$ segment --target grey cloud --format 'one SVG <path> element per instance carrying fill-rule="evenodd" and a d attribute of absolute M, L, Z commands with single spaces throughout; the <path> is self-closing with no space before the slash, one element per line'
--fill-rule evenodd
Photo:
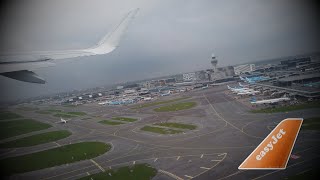
<path fill-rule="evenodd" d="M 129 28 L 127 34 L 121 43 L 119 48 L 107 55 L 81 58 L 74 61 L 63 63 L 58 63 L 56 67 L 36 70 L 38 74 L 46 78 L 48 83 L 44 85 L 29 84 L 0 77 L 2 89 L 1 96 L 2 101 L 10 100 L 77 89 L 81 89 L 115 83 L 196 70 L 209 68 L 210 54 L 215 53 L 221 66 L 236 64 L 249 61 L 272 58 L 310 52 L 319 51 L 318 18 L 316 8 L 302 0 L 241 0 L 231 0 L 227 1 L 203 0 L 192 1 L 180 0 L 161 0 L 153 1 L 145 0 L 133 1 L 129 0 L 109 1 L 100 0 L 96 1 L 75 0 L 69 1 L 51 1 L 33 0 L 25 4 L 17 0 L 7 11 L 5 18 L 1 18 L 1 24 L 6 25 L 1 31 L 1 51 L 30 50 L 50 50 L 73 49 L 88 47 L 94 44 L 127 12 L 137 7 L 142 8 Z"/>

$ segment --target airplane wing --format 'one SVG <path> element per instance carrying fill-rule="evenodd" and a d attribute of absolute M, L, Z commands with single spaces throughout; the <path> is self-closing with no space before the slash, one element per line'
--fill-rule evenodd
<path fill-rule="evenodd" d="M 139 9 L 134 9 L 136 10 L 131 11 L 107 34 L 94 46 L 89 48 L 76 50 L 56 51 L 44 51 L 38 52 L 18 53 L 14 53 L 4 54 L 0 55 L 0 75 L 21 81 L 35 83 L 39 83 L 44 84 L 46 81 L 33 72 L 34 69 L 53 66 L 56 65 L 51 61 L 78 57 L 85 56 L 100 55 L 109 53 L 113 51 L 119 44 L 121 38 L 125 32 L 131 20 L 135 15 Z"/>

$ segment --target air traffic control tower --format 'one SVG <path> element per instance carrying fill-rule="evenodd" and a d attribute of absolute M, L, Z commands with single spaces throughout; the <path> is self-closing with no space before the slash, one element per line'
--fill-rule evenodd
<path fill-rule="evenodd" d="M 213 54 L 212 53 L 211 62 L 213 69 L 214 74 L 216 71 L 217 73 L 217 66 L 218 60 L 217 60 L 215 55 Z"/>

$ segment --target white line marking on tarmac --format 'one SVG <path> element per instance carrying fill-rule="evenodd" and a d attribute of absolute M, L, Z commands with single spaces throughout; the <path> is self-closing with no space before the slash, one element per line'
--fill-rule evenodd
<path fill-rule="evenodd" d="M 59 148 L 61 145 L 59 143 L 55 142 L 52 143 L 55 143 Z"/>
<path fill-rule="evenodd" d="M 219 154 L 218 156 L 226 155 L 228 153 L 221 153 L 223 154 Z"/>
<path fill-rule="evenodd" d="M 161 174 L 162 173 L 169 176 L 170 177 L 171 177 L 177 180 L 184 180 L 178 176 L 167 171 L 165 171 L 160 169 L 158 170 Z"/>
<path fill-rule="evenodd" d="M 135 164 L 135 161 L 133 161 L 133 164 Z"/>
<path fill-rule="evenodd" d="M 308 169 L 306 170 L 296 174 L 297 175 L 299 175 L 309 171 L 313 169 Z"/>
<path fill-rule="evenodd" d="M 192 179 L 194 177 L 187 175 L 183 175 L 186 177 Z"/>
<path fill-rule="evenodd" d="M 90 173 L 88 172 L 86 172 L 89 177 Z"/>
<path fill-rule="evenodd" d="M 200 158 L 203 158 L 204 155 L 202 154 Z"/>
<path fill-rule="evenodd" d="M 210 160 L 213 161 L 222 161 L 220 160 Z"/>
<path fill-rule="evenodd" d="M 105 172 L 105 170 L 96 162 L 92 159 L 89 160 L 95 165 L 103 172 Z"/>
<path fill-rule="evenodd" d="M 158 158 L 155 158 L 154 162 L 156 162 Z"/>
<path fill-rule="evenodd" d="M 201 167 L 199 168 L 209 170 L 210 168 L 205 167 Z"/>
<path fill-rule="evenodd" d="M 180 158 L 180 156 L 178 156 L 176 160 L 179 160 Z"/>

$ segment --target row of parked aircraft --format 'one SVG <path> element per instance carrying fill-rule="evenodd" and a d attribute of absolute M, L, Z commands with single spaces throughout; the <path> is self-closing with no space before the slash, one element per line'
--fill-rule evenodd
<path fill-rule="evenodd" d="M 249 87 L 248 85 L 244 85 L 239 82 L 239 87 L 229 87 L 231 86 L 227 85 L 227 88 L 234 93 L 236 93 L 238 95 L 255 95 L 261 92 L 250 88 Z M 250 99 L 250 103 L 253 104 L 274 104 L 285 101 L 289 101 L 292 100 L 288 97 L 287 97 L 283 96 L 285 97 L 271 99 L 263 100 L 261 100 L 257 101 L 255 97 L 253 97 Z"/>
<path fill-rule="evenodd" d="M 227 84 L 228 89 L 232 91 L 232 92 L 237 94 L 238 95 L 254 95 L 260 93 L 260 91 L 257 91 L 253 89 L 251 89 L 247 87 L 246 87 L 240 83 L 239 82 L 239 87 L 233 87 L 233 88 L 228 85 Z"/>

